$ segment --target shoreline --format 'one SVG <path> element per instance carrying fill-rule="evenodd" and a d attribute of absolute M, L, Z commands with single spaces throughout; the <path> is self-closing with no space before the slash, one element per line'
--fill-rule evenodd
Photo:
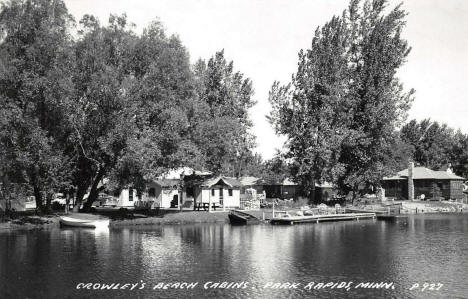
<path fill-rule="evenodd" d="M 48 229 L 50 228 L 59 227 L 59 220 L 60 220 L 59 216 L 53 215 L 47 216 L 28 216 L 22 217 L 17 219 L 4 222 L 0 222 L 0 232 L 9 231 L 17 231 L 26 230 L 24 231 L 37 230 Z"/>
<path fill-rule="evenodd" d="M 169 213 L 163 216 L 148 216 L 143 218 L 123 219 L 112 219 L 112 217 L 108 217 L 110 220 L 109 228 L 117 228 L 137 226 L 141 226 L 180 225 L 210 223 L 216 224 L 229 223 L 228 211 L 221 211 L 209 213 L 204 211 L 184 211 L 186 212 Z M 59 215 L 39 216 L 27 216 L 5 222 L 0 222 L 0 232 L 11 231 L 24 231 L 48 229 L 60 227 L 60 213 Z M 467 214 L 468 211 L 446 212 L 436 212 L 428 210 L 421 213 L 405 213 L 401 215 L 411 216 L 422 215 L 440 215 Z M 244 211 L 255 216 L 261 220 L 264 214 L 266 220 L 270 219 L 272 212 L 270 208 L 263 210 L 258 210 Z M 98 214 L 90 214 L 95 215 L 103 216 Z"/>

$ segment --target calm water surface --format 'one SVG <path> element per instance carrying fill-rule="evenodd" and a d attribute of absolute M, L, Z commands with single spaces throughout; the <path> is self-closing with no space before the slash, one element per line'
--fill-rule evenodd
<path fill-rule="evenodd" d="M 209 298 L 457 298 L 468 298 L 468 215 L 420 215 L 395 223 L 370 220 L 355 222 L 342 222 L 288 226 L 261 225 L 244 227 L 232 227 L 228 225 L 198 225 L 143 227 L 105 230 L 57 229 L 28 232 L 0 232 L 0 298 L 184 298 L 188 297 Z M 90 290 L 76 289 L 79 283 L 112 284 L 137 283 L 146 282 L 142 290 L 139 284 L 134 290 Z M 350 289 L 303 289 L 310 282 L 352 282 Z M 165 290 L 152 289 L 159 282 L 199 282 L 192 290 L 169 289 Z M 204 289 L 203 285 L 208 282 L 247 282 L 247 289 Z M 359 282 L 394 282 L 394 290 L 355 289 Z M 282 290 L 262 288 L 269 282 L 300 283 L 298 289 Z M 415 283 L 440 283 L 444 286 L 438 291 L 408 290 Z"/>

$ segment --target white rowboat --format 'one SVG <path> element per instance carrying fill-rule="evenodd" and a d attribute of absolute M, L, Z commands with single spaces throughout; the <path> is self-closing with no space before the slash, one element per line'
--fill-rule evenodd
<path fill-rule="evenodd" d="M 74 227 L 93 228 L 104 227 L 108 227 L 109 225 L 109 219 L 83 219 L 68 217 L 62 216 L 64 217 L 60 217 L 60 224 L 64 226 Z"/>

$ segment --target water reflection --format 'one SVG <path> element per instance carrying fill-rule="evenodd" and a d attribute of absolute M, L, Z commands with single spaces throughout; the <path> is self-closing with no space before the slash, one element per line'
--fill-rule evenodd
<path fill-rule="evenodd" d="M 290 226 L 277 226 L 263 225 L 244 227 L 232 227 L 228 225 L 203 225 L 136 227 L 120 229 L 89 230 L 85 229 L 56 229 L 45 231 L 0 233 L 0 298 L 84 297 L 125 298 L 133 295 L 148 298 L 192 296 L 217 298 L 221 296 L 227 298 L 249 297 L 254 298 L 305 297 L 330 298 L 345 298 L 350 296 L 356 298 L 383 297 L 427 297 L 427 293 L 410 292 L 408 288 L 415 282 L 442 282 L 447 286 L 442 293 L 436 293 L 435 298 L 460 297 L 467 293 L 466 278 L 468 265 L 466 236 L 468 225 L 466 216 L 428 215 L 411 217 L 404 221 L 393 223 L 375 221 L 345 222 Z M 358 282 L 379 281 L 395 282 L 397 286 L 393 291 L 373 290 L 348 291 L 340 290 L 271 290 L 262 288 L 267 282 L 300 282 L 305 284 L 311 282 L 331 282 L 349 281 Z M 131 283 L 145 281 L 149 286 L 137 292 L 121 291 L 91 291 L 75 290 L 79 282 Z M 159 282 L 178 282 L 200 282 L 199 286 L 192 291 L 170 290 L 152 290 L 151 286 Z M 209 281 L 218 282 L 249 282 L 249 288 L 240 290 L 204 290 L 202 284 Z"/>

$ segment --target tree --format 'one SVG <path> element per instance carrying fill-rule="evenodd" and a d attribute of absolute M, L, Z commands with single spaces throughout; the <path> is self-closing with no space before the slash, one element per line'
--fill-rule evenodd
<path fill-rule="evenodd" d="M 433 169 L 439 169 L 449 163 L 453 166 L 454 172 L 461 176 L 468 177 L 468 137 L 460 131 L 456 131 L 445 124 L 440 124 L 436 121 L 432 121 L 429 119 L 425 119 L 419 122 L 412 120 L 406 124 L 401 128 L 400 135 L 403 142 L 410 146 L 412 150 L 411 154 L 413 160 L 423 166 Z"/>
<path fill-rule="evenodd" d="M 76 47 L 76 107 L 74 115 L 76 150 L 80 157 L 77 161 L 77 198 L 79 203 L 86 191 L 90 188 L 89 196 L 84 205 L 84 209 L 89 209 L 103 187 L 102 181 L 104 177 L 110 178 L 110 185 L 120 188 L 131 185 L 140 190 L 145 189 L 145 182 L 161 175 L 171 169 L 200 160 L 198 149 L 191 139 L 189 115 L 194 97 L 193 76 L 191 71 L 187 52 L 176 36 L 167 37 L 160 23 L 155 22 L 145 29 L 141 37 L 134 34 L 125 16 L 110 16 L 108 26 L 103 28 L 93 16 L 85 16 L 81 22 L 83 29 Z"/>
<path fill-rule="evenodd" d="M 419 123 L 415 120 L 413 120 L 403 126 L 400 133 L 402 140 L 413 147 L 413 157 L 414 161 L 426 167 L 433 169 L 439 169 L 446 164 L 451 162 L 451 153 L 455 143 L 455 132 L 445 124 L 440 124 L 429 119 L 424 119 Z"/>
<path fill-rule="evenodd" d="M 127 124 L 124 113 L 128 105 L 126 92 L 131 82 L 131 77 L 128 71 L 132 50 L 136 37 L 128 24 L 125 16 L 110 16 L 108 26 L 103 28 L 95 17 L 86 14 L 80 22 L 79 38 L 74 47 L 76 64 L 73 76 L 73 81 L 75 85 L 74 93 L 73 112 L 70 117 L 73 128 L 73 144 L 76 157 L 75 162 L 76 171 L 74 178 L 74 183 L 76 187 L 76 199 L 75 210 L 79 209 L 84 195 L 89 190 L 89 196 L 83 208 L 89 209 L 94 201 L 98 197 L 100 184 L 105 177 L 123 154 L 126 147 L 127 138 L 131 131 L 131 124 Z"/>
<path fill-rule="evenodd" d="M 171 169 L 183 166 L 196 166 L 200 160 L 200 153 L 196 145 L 191 139 L 191 126 L 190 119 L 195 100 L 193 78 L 188 54 L 178 37 L 165 35 L 162 25 L 154 21 L 149 27 L 145 29 L 141 37 L 137 40 L 132 58 L 131 72 L 134 76 L 129 93 L 132 97 L 128 99 L 129 107 L 125 113 L 127 121 L 134 117 L 132 132 L 129 136 L 125 153 L 118 162 L 111 176 L 121 185 L 132 184 L 142 190 L 146 181 L 156 178 Z"/>
<path fill-rule="evenodd" d="M 207 62 L 199 60 L 194 67 L 196 94 L 198 98 L 197 107 L 194 111 L 192 120 L 193 128 L 192 132 L 193 140 L 203 155 L 206 167 L 216 173 L 222 173 L 234 176 L 240 176 L 248 159 L 252 156 L 251 150 L 255 145 L 253 136 L 250 132 L 252 125 L 248 115 L 248 110 L 255 104 L 252 99 L 253 93 L 252 82 L 241 73 L 234 71 L 233 61 L 227 62 L 224 56 L 224 51 L 219 51 Z"/>
<path fill-rule="evenodd" d="M 468 178 L 468 134 L 464 134 L 460 131 L 457 131 L 454 137 L 454 141 L 451 153 L 450 154 L 451 158 L 450 160 L 452 164 L 455 173 L 465 178 Z"/>
<path fill-rule="evenodd" d="M 62 1 L 32 0 L 12 0 L 3 5 L 0 14 L 0 25 L 3 34 L 0 45 L 0 108 L 2 117 L 0 143 L 4 157 L 1 167 L 2 176 L 14 184 L 28 184 L 34 192 L 38 209 L 43 210 L 43 194 L 46 193 L 47 207 L 50 205 L 51 195 L 67 184 L 71 169 L 67 167 L 69 162 L 64 149 L 71 130 L 66 117 L 73 88 L 70 78 L 73 62 L 71 55 L 72 40 L 69 33 L 73 20 Z"/>
<path fill-rule="evenodd" d="M 270 159 L 265 162 L 264 169 L 262 177 L 265 181 L 275 183 L 281 183 L 287 178 L 288 178 L 291 172 L 291 167 L 280 153 L 277 152 L 274 157 Z"/>
<path fill-rule="evenodd" d="M 405 13 L 399 5 L 385 14 L 386 0 L 365 1 L 351 0 L 349 7 L 340 18 L 336 16 L 322 27 L 316 30 L 311 49 L 299 52 L 299 67 L 290 84 L 282 86 L 276 81 L 273 85 L 269 97 L 273 107 L 272 113 L 269 118 L 277 132 L 287 137 L 287 150 L 286 157 L 292 161 L 293 177 L 302 184 L 307 192 L 314 192 L 315 182 L 327 181 L 335 183 L 345 192 L 352 191 L 355 198 L 360 191 L 370 186 L 379 185 L 381 178 L 395 171 L 396 164 L 393 159 L 396 155 L 393 149 L 397 140 L 396 129 L 403 121 L 412 99 L 413 91 L 405 93 L 402 85 L 395 76 L 397 70 L 404 62 L 410 50 L 408 43 L 399 36 L 404 26 Z"/>

